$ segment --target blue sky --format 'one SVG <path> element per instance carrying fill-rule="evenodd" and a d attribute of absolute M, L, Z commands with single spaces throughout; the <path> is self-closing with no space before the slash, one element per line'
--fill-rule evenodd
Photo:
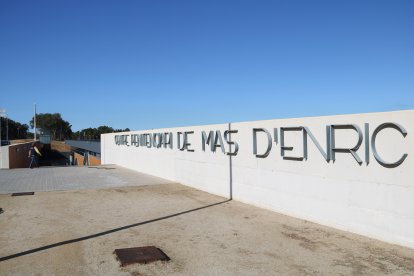
<path fill-rule="evenodd" d="M 31 119 L 34 101 L 38 107 L 38 112 L 58 112 L 73 125 L 73 130 L 104 125 L 120 128 L 142 129 L 280 118 L 386 111 L 414 108 L 414 1 L 391 0 L 387 1 L 241 1 L 0 1 L 0 108 L 6 109 L 10 118 L 25 123 Z"/>

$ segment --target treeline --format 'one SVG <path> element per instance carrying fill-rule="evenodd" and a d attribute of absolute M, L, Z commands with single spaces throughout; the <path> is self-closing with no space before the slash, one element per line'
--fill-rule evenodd
<path fill-rule="evenodd" d="M 36 115 L 36 120 L 37 128 L 41 128 L 43 130 L 49 130 L 53 140 L 64 140 L 68 139 L 85 140 L 99 140 L 101 134 L 106 133 L 120 132 L 125 131 L 129 131 L 129 129 L 114 129 L 108 126 L 100 126 L 96 128 L 89 128 L 83 129 L 79 131 L 73 132 L 71 128 L 72 126 L 70 123 L 62 118 L 60 113 L 41 113 Z M 33 119 L 30 122 L 31 127 L 34 128 Z"/>
<path fill-rule="evenodd" d="M 7 138 L 10 140 L 21 139 L 25 139 L 28 137 L 28 133 L 29 127 L 27 124 L 22 124 L 18 122 L 8 118 L 0 117 L 1 123 L 1 135 L 0 140 L 6 140 Z"/>
<path fill-rule="evenodd" d="M 67 139 L 72 137 L 71 124 L 67 121 L 62 118 L 60 113 L 40 113 L 36 115 L 36 128 L 40 128 L 44 131 L 49 131 L 52 137 L 52 140 L 62 140 Z M 29 123 L 32 129 L 34 128 L 34 118 Z"/>
<path fill-rule="evenodd" d="M 96 128 L 89 128 L 83 129 L 74 133 L 73 132 L 72 139 L 89 140 L 98 140 L 100 139 L 100 135 L 106 133 L 110 133 L 119 132 L 130 131 L 130 129 L 129 128 L 123 129 L 113 129 L 112 127 L 106 126 L 100 126 Z"/>
<path fill-rule="evenodd" d="M 63 119 L 60 113 L 40 113 L 36 115 L 36 128 L 42 130 L 43 132 L 50 133 L 52 140 L 83 139 L 81 140 L 90 139 L 96 140 L 99 139 L 101 134 L 106 133 L 129 131 L 129 128 L 123 129 L 117 129 L 107 126 L 100 126 L 96 128 L 88 128 L 73 132 L 72 129 L 72 125 L 67 121 Z M 33 138 L 33 134 L 29 130 L 29 125 L 20 123 L 13 120 L 1 117 L 1 140 L 7 140 L 7 131 L 9 140 Z M 33 116 L 29 123 L 31 129 L 34 129 L 34 119 Z"/>

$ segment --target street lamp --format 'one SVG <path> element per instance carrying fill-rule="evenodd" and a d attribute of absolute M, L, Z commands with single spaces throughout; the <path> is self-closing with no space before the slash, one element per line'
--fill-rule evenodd
<path fill-rule="evenodd" d="M 36 103 L 34 103 L 34 141 L 36 141 Z"/>
<path fill-rule="evenodd" d="M 1 143 L 2 139 L 2 133 L 1 120 L 2 122 L 1 118 L 5 117 L 6 111 L 5 109 L 0 109 L 0 146 L 2 146 L 2 141 Z"/>

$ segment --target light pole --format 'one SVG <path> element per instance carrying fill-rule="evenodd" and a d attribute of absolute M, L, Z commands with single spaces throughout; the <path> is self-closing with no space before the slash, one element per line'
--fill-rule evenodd
<path fill-rule="evenodd" d="M 5 114 L 6 110 L 2 109 L 0 109 L 0 146 L 2 146 L 2 141 L 1 143 L 2 139 L 2 131 L 1 122 L 2 120 L 1 121 L 1 117 L 2 119 Z"/>
<path fill-rule="evenodd" d="M 8 118 L 6 113 L 5 117 L 6 119 L 6 138 L 8 144 L 9 142 L 9 133 L 8 122 Z"/>
<path fill-rule="evenodd" d="M 36 103 L 34 103 L 34 141 L 36 141 Z"/>
<path fill-rule="evenodd" d="M 4 109 L 0 109 L 0 149 L 2 146 L 2 140 L 1 136 L 2 138 L 1 133 L 2 135 L 1 127 L 1 123 L 2 115 L 5 111 Z M 3 158 L 0 158 L 0 168 L 3 168 Z M 0 151 L 2 151 L 1 149 Z"/>

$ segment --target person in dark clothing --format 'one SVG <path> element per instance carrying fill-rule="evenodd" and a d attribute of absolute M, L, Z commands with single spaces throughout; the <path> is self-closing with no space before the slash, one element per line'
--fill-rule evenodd
<path fill-rule="evenodd" d="M 38 161 L 38 157 L 40 154 L 40 153 L 36 146 L 36 143 L 32 143 L 31 147 L 29 151 L 29 156 L 27 157 L 31 158 L 30 164 L 29 167 L 30 168 L 32 169 L 35 164 L 37 168 L 38 166 L 39 168 Z"/>

